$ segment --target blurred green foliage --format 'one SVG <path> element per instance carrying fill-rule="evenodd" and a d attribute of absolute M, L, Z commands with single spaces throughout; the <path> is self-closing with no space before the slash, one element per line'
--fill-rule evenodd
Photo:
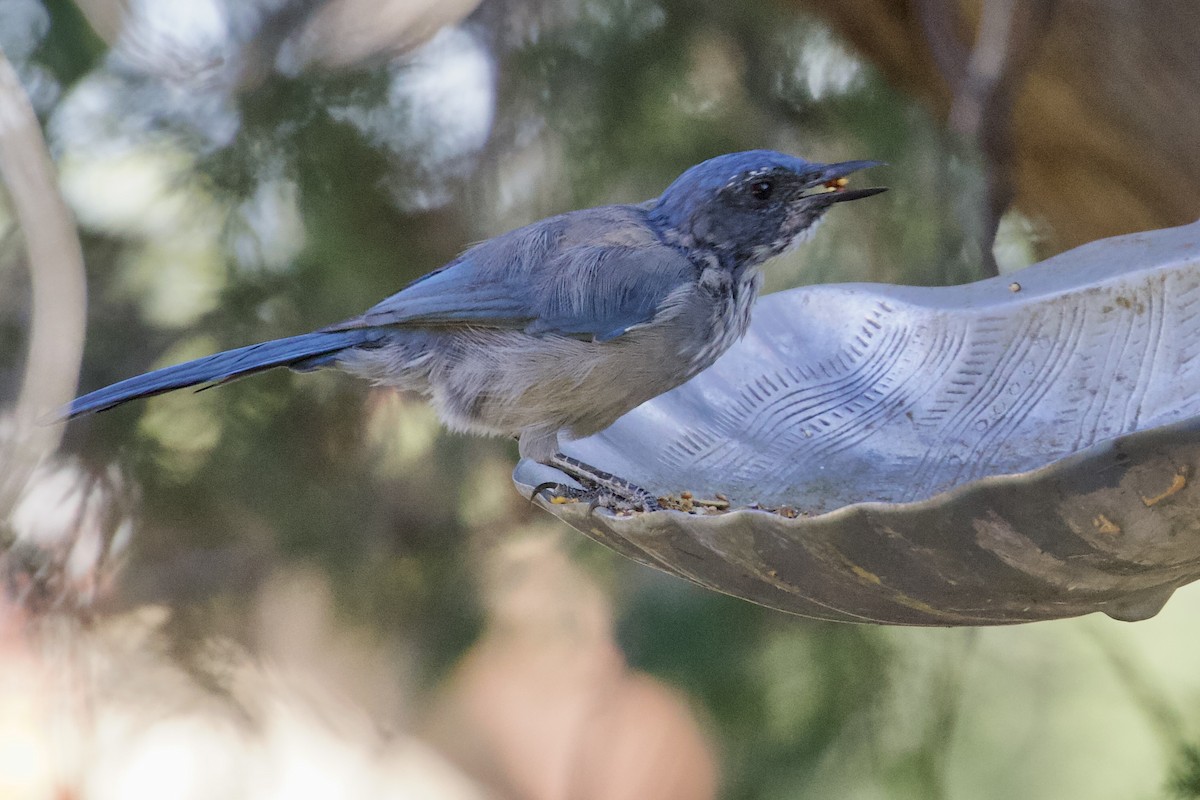
<path fill-rule="evenodd" d="M 1172 772 L 1169 785 L 1170 789 L 1174 796 L 1187 799 L 1200 797 L 1200 747 L 1193 745 L 1187 745 L 1182 748 Z"/>

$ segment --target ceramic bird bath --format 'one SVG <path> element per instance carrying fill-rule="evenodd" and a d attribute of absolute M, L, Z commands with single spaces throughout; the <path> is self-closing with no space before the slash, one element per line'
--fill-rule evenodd
<path fill-rule="evenodd" d="M 819 619 L 916 625 L 991 625 L 1068 617 L 1096 611 L 1132 621 L 1154 615 L 1177 587 L 1200 578 L 1200 230 L 1198 224 L 1098 241 L 1009 275 L 961 286 L 929 288 L 860 284 L 801 287 L 760 299 L 749 334 L 713 366 L 686 384 L 639 407 L 596 436 L 563 445 L 564 452 L 663 495 L 728 499 L 729 508 L 616 513 L 579 503 L 538 503 L 581 532 L 631 558 L 707 587 L 785 611 Z M 519 491 L 562 475 L 523 460 L 513 474 Z"/>

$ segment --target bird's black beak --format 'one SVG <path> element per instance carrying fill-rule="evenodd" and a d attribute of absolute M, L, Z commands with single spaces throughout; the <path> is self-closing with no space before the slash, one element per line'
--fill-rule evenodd
<path fill-rule="evenodd" d="M 868 197 L 887 191 L 886 187 L 873 187 L 858 189 L 845 188 L 848 184 L 847 176 L 855 172 L 872 167 L 887 166 L 885 162 L 865 160 L 843 162 L 827 165 L 814 174 L 812 178 L 806 185 L 804 199 L 829 204 Z"/>

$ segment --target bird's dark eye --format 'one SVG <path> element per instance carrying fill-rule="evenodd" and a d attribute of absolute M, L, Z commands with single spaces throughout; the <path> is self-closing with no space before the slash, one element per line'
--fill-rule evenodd
<path fill-rule="evenodd" d="M 749 188 L 751 196 L 758 201 L 765 201 L 769 199 L 774 191 L 775 185 L 774 181 L 768 178 L 759 178 L 751 183 Z"/>

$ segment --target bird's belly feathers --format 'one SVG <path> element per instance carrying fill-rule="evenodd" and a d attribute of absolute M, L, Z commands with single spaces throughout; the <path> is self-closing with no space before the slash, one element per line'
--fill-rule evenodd
<path fill-rule="evenodd" d="M 579 437 L 600 431 L 631 409 L 687 380 L 698 371 L 692 359 L 653 331 L 632 331 L 613 341 L 598 342 L 558 336 L 533 336 L 511 331 L 473 331 L 470 343 L 435 367 L 430 374 L 431 395 L 447 424 L 464 429 L 514 433 L 534 428 L 568 431 Z"/>

